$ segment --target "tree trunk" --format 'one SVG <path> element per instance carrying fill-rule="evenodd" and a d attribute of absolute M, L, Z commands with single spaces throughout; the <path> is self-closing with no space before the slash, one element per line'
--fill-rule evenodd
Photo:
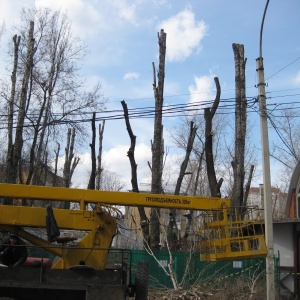
<path fill-rule="evenodd" d="M 244 188 L 245 168 L 244 164 L 245 156 L 246 123 L 246 110 L 247 104 L 245 92 L 245 67 L 244 50 L 244 46 L 240 44 L 233 44 L 232 47 L 233 47 L 235 62 L 235 82 L 236 100 L 235 127 L 235 155 L 232 163 L 234 179 L 232 195 L 231 198 L 233 206 L 240 206 L 243 204 Z"/>
<path fill-rule="evenodd" d="M 152 175 L 151 192 L 153 193 L 160 194 L 162 191 L 162 167 L 163 163 L 162 156 L 163 151 L 162 144 L 163 131 L 162 120 L 163 97 L 164 87 L 165 67 L 166 45 L 166 34 L 162 28 L 159 35 L 158 33 L 159 53 L 159 62 L 158 81 L 158 85 L 156 85 L 156 75 L 154 63 L 152 64 L 153 68 L 154 81 L 153 86 L 154 93 L 155 99 L 155 110 L 154 131 L 154 135 L 152 149 Z M 160 249 L 160 229 L 159 220 L 160 210 L 157 208 L 152 208 L 150 218 L 150 245 L 153 250 Z"/>
<path fill-rule="evenodd" d="M 204 153 L 204 148 L 203 150 L 199 156 L 199 160 L 198 165 L 197 172 L 195 180 L 192 194 L 193 196 L 197 195 L 197 190 L 199 179 L 200 174 L 202 166 L 202 164 Z M 189 233 L 193 224 L 193 222 L 194 210 L 190 210 L 187 216 L 187 223 L 185 231 L 183 238 L 183 242 L 187 241 L 187 239 L 189 235 Z"/>
<path fill-rule="evenodd" d="M 28 176 L 27 177 L 26 183 L 28 186 L 31 182 L 33 176 L 35 172 L 35 177 L 33 180 L 33 184 L 37 184 L 37 178 L 39 178 L 39 176 L 37 175 L 40 170 L 41 164 L 41 156 L 43 144 L 40 141 L 38 150 L 36 154 L 36 149 L 38 138 L 40 126 L 45 109 L 46 104 L 47 102 L 47 98 L 46 91 L 44 91 L 44 97 L 42 105 L 40 110 L 38 119 L 34 128 L 34 131 L 33 138 L 30 151 L 29 164 Z"/>
<path fill-rule="evenodd" d="M 71 183 L 71 179 L 74 171 L 76 167 L 79 162 L 79 158 L 77 157 L 76 156 L 73 162 L 74 155 L 74 151 L 75 133 L 75 129 L 74 127 L 71 131 L 70 127 L 68 130 L 67 139 L 67 144 L 65 150 L 65 160 L 63 172 L 63 176 L 65 184 L 65 187 L 70 187 Z M 70 208 L 70 204 L 69 202 L 65 202 L 64 204 L 64 208 L 68 209 Z M 72 131 L 72 135 L 71 137 L 71 133 Z"/>
<path fill-rule="evenodd" d="M 96 170 L 96 156 L 95 145 L 96 135 L 96 131 L 95 120 L 96 114 L 94 111 L 92 119 L 92 143 L 90 144 L 91 152 L 91 156 L 92 166 L 89 183 L 88 185 L 88 189 L 90 189 L 94 190 L 95 188 Z"/>
<path fill-rule="evenodd" d="M 75 132 L 75 128 L 71 129 L 68 130 L 67 143 L 65 150 L 65 160 L 63 174 L 64 179 L 65 183 L 65 187 L 70 187 L 71 183 L 71 179 L 75 168 L 79 162 L 79 158 L 75 158 L 73 162 L 74 154 Z M 71 133 L 72 131 L 72 135 L 71 137 Z"/>
<path fill-rule="evenodd" d="M 103 119 L 102 126 L 102 128 L 100 123 L 99 125 L 99 151 L 97 159 L 98 159 L 97 173 L 96 182 L 96 189 L 99 190 L 101 189 L 101 181 L 103 169 L 102 166 L 102 153 L 103 139 L 105 123 L 105 119 L 104 121 Z"/>
<path fill-rule="evenodd" d="M 243 207 L 246 207 L 247 206 L 247 202 L 250 189 L 252 178 L 254 170 L 254 165 L 251 165 L 249 174 L 247 182 L 245 187 L 245 191 L 243 199 L 244 203 L 243 201 Z"/>
<path fill-rule="evenodd" d="M 27 52 L 26 63 L 24 71 L 21 91 L 19 107 L 18 118 L 16 130 L 15 135 L 15 140 L 13 150 L 13 159 L 11 176 L 9 179 L 9 183 L 16 183 L 18 171 L 19 164 L 21 157 L 23 146 L 23 128 L 26 110 L 27 93 L 28 89 L 29 80 L 33 64 L 34 46 L 34 40 L 33 36 L 34 30 L 34 22 L 30 22 L 30 26 L 28 35 Z"/>
<path fill-rule="evenodd" d="M 218 107 L 220 100 L 221 90 L 218 78 L 216 77 L 214 78 L 215 82 L 217 91 L 215 99 L 212 108 L 205 108 L 204 112 L 205 122 L 205 151 L 206 159 L 207 173 L 209 184 L 211 195 L 213 197 L 221 197 L 220 186 L 221 188 L 222 180 L 221 178 L 218 183 L 216 176 L 214 164 L 213 149 L 213 135 L 214 135 L 212 127 L 212 120 Z"/>
<path fill-rule="evenodd" d="M 15 100 L 16 86 L 17 77 L 17 73 L 19 54 L 19 48 L 21 37 L 16 35 L 13 37 L 14 49 L 14 60 L 13 69 L 11 77 L 11 81 L 12 83 L 11 88 L 11 92 L 9 101 L 8 122 L 8 144 L 7 148 L 6 167 L 6 182 L 12 182 L 14 177 L 12 172 L 13 170 L 13 154 L 14 150 L 13 141 L 13 120 Z"/>
<path fill-rule="evenodd" d="M 121 102 L 123 108 L 125 121 L 127 130 L 130 137 L 130 141 L 131 141 L 130 147 L 127 153 L 127 155 L 129 159 L 131 167 L 131 172 L 132 176 L 131 181 L 132 187 L 132 191 L 135 192 L 139 193 L 139 190 L 137 180 L 137 165 L 135 161 L 135 155 L 134 157 L 136 141 L 136 137 L 133 133 L 129 120 L 129 118 L 127 106 L 124 100 Z M 146 215 L 144 207 L 138 206 L 138 210 L 140 218 L 140 223 L 144 240 L 144 243 L 149 244 L 149 221 Z"/>
<path fill-rule="evenodd" d="M 60 143 L 57 143 L 57 150 L 54 150 L 55 154 L 55 161 L 54 174 L 57 175 L 58 165 L 58 161 L 60 150 Z"/>
<path fill-rule="evenodd" d="M 188 164 L 191 152 L 193 148 L 193 145 L 197 129 L 197 127 L 195 127 L 193 122 L 191 122 L 190 125 L 190 132 L 186 148 L 186 154 L 184 159 L 181 165 L 180 172 L 177 181 L 175 189 L 174 195 L 179 195 L 183 179 L 183 178 L 186 174 L 186 171 Z M 169 213 L 170 217 L 167 234 L 167 238 L 170 246 L 171 244 L 172 246 L 173 229 L 176 228 L 176 232 L 177 230 L 176 217 L 176 209 L 172 208 Z M 179 238 L 178 233 L 177 231 L 177 237 Z"/>

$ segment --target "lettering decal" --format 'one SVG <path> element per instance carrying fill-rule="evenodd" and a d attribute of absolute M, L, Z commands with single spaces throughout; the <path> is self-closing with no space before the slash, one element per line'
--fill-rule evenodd
<path fill-rule="evenodd" d="M 164 197 L 146 197 L 146 200 L 147 202 L 162 203 L 177 204 L 190 205 L 191 201 L 186 199 L 181 200 L 181 199 L 172 198 Z"/>

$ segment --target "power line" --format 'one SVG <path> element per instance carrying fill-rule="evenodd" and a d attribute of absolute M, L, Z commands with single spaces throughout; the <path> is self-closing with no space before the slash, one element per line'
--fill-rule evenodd
<path fill-rule="evenodd" d="M 205 107 L 210 106 L 214 100 L 194 102 L 185 104 L 173 104 L 164 106 L 162 113 L 165 118 L 170 118 L 186 116 L 189 114 L 195 114 L 202 115 Z M 92 112 L 72 113 L 68 115 L 56 112 L 51 114 L 52 120 L 48 122 L 48 126 L 54 125 L 75 124 L 91 122 L 92 116 L 91 118 Z M 148 107 L 144 107 L 128 109 L 130 119 L 134 119 L 153 118 L 156 112 L 154 107 L 150 106 Z M 118 110 L 100 111 L 96 112 L 97 116 L 96 121 L 101 121 L 106 120 L 108 121 L 124 119 L 124 114 L 123 110 L 119 109 Z M 231 115 L 235 113 L 235 98 L 226 98 L 221 100 L 217 114 L 222 115 Z M 272 103 L 267 105 L 268 111 L 272 112 L 287 109 L 298 109 L 299 107 L 294 105 L 300 105 L 300 101 L 293 101 L 293 107 L 291 107 L 291 102 Z M 248 110 L 247 113 L 259 113 L 255 107 L 258 102 L 256 97 L 246 97 Z M 33 113 L 32 114 L 28 114 L 29 122 L 24 124 L 23 128 L 36 126 L 33 122 L 38 115 Z M 269 97 L 269 99 L 275 99 L 285 97 L 300 96 L 300 94 L 288 94 L 273 97 Z M 1 129 L 8 129 L 6 124 L 0 128 Z M 0 117 L 7 118 L 7 114 L 2 114 Z M 77 116 L 81 117 L 76 119 Z M 287 107 L 281 107 L 285 105 Z M 273 106 L 273 109 L 269 109 Z M 59 117 L 59 120 L 55 119 Z M 15 124 L 14 128 L 16 128 Z"/>
<path fill-rule="evenodd" d="M 300 59 L 300 56 L 294 60 L 290 63 L 285 66 L 278 71 L 273 74 L 267 78 L 265 79 L 267 80 L 273 77 L 282 71 L 287 68 L 291 65 L 293 64 Z"/>
<path fill-rule="evenodd" d="M 297 160 L 298 160 L 298 158 L 296 154 L 284 137 L 278 128 L 275 123 L 272 119 L 270 115 L 268 115 L 268 120 L 269 118 L 270 123 L 274 129 L 280 139 L 289 151 L 292 156 Z"/>

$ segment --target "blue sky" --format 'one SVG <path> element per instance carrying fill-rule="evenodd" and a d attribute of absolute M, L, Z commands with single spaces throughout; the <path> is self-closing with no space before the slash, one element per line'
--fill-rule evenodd
<path fill-rule="evenodd" d="M 244 44 L 247 59 L 246 72 L 247 97 L 257 96 L 256 59 L 259 55 L 259 35 L 265 0 L 194 0 L 190 1 L 168 0 L 40 0 L 33 1 L 0 0 L 0 22 L 4 19 L 7 30 L 17 21 L 18 9 L 26 5 L 46 6 L 66 11 L 73 24 L 75 34 L 83 40 L 89 49 L 89 54 L 83 65 L 82 71 L 88 83 L 101 82 L 105 96 L 109 98 L 108 110 L 122 109 L 120 101 L 125 100 L 129 108 L 154 106 L 152 85 L 153 81 L 152 62 L 158 63 L 158 54 L 157 33 L 162 27 L 167 34 L 167 55 L 165 85 L 165 104 L 177 104 L 214 99 L 215 91 L 213 77 L 218 76 L 221 84 L 222 92 L 221 98 L 234 97 L 235 93 L 233 43 Z M 298 35 L 300 27 L 300 0 L 290 0 L 284 1 L 270 0 L 264 26 L 263 41 L 263 53 L 266 78 L 272 77 L 267 81 L 267 92 L 274 96 L 297 93 L 300 88 L 300 59 L 300 41 Z M 104 161 L 111 170 L 120 174 L 130 184 L 130 167 L 126 154 L 130 141 L 123 121 L 107 121 L 104 134 Z M 132 127 L 137 139 L 136 156 L 140 181 L 146 181 L 149 175 L 147 162 L 150 158 L 150 141 L 153 137 L 153 119 L 139 119 L 132 121 Z M 81 178 L 88 170 L 89 153 L 87 148 L 76 149 L 86 159 L 78 169 L 75 178 Z M 177 120 L 165 120 L 166 126 L 172 127 Z M 259 116 L 253 116 L 254 123 L 259 124 Z M 267 101 L 287 101 L 283 97 Z M 288 101 L 298 101 L 296 97 L 289 97 Z M 171 143 L 166 133 L 166 143 Z M 178 155 L 175 150 L 172 155 Z"/>

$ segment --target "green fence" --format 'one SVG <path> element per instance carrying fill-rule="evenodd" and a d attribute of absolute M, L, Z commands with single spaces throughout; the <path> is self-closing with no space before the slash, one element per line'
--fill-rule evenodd
<path fill-rule="evenodd" d="M 41 248 L 34 246 L 29 246 L 28 249 L 28 256 L 31 257 L 44 258 L 48 258 L 52 260 L 53 260 L 55 256 L 56 255 L 52 253 L 42 248 Z"/>
<path fill-rule="evenodd" d="M 265 270 L 265 259 L 252 259 L 232 261 L 210 262 L 206 262 L 200 261 L 200 253 L 172 252 L 174 270 L 177 276 L 178 282 L 181 283 L 182 288 L 189 288 L 192 284 L 197 283 L 204 285 L 214 284 L 226 280 L 232 280 L 237 277 L 246 276 L 250 277 L 254 274 L 259 274 Z M 140 250 L 132 250 L 132 265 L 133 271 L 132 282 L 134 282 L 135 269 L 138 261 L 142 260 L 149 262 L 149 285 L 156 288 L 172 288 L 173 286 L 170 277 L 166 275 L 158 261 L 167 268 L 167 264 L 171 261 L 167 251 L 154 251 L 155 258 L 149 255 L 146 251 Z M 279 259 L 276 259 L 275 265 L 279 270 Z M 263 281 L 264 277 L 265 276 L 261 276 Z"/>
<path fill-rule="evenodd" d="M 182 288 L 187 289 L 194 284 L 205 286 L 215 285 L 219 283 L 222 284 L 225 280 L 228 281 L 244 276 L 249 278 L 256 274 L 256 276 L 265 270 L 265 259 L 263 258 L 232 261 L 208 262 L 200 261 L 200 253 L 198 252 L 193 253 L 187 252 L 178 252 L 172 251 L 173 265 L 173 269 Z M 147 261 L 149 265 L 149 286 L 157 288 L 173 288 L 172 282 L 169 276 L 164 271 L 162 267 L 163 266 L 168 270 L 168 265 L 170 262 L 170 257 L 168 251 L 154 251 L 154 257 L 150 255 L 144 250 L 127 250 L 126 259 L 132 262 L 132 275 L 131 282 L 135 283 L 135 274 L 138 261 Z M 41 248 L 33 247 L 29 249 L 29 256 L 49 258 L 53 259 L 55 255 Z M 279 283 L 280 274 L 279 271 L 279 254 L 274 261 L 275 265 L 276 283 Z M 260 280 L 264 280 L 266 276 L 261 276 Z M 112 249 L 110 255 L 114 253 Z"/>

